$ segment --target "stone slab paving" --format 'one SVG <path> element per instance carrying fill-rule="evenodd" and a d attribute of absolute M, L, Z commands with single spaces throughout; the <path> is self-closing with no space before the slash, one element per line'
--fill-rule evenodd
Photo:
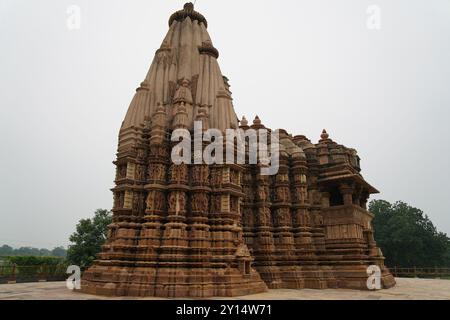
<path fill-rule="evenodd" d="M 393 288 L 385 290 L 373 291 L 364 291 L 341 289 L 331 289 L 319 290 L 307 289 L 299 290 L 285 289 L 269 290 L 268 292 L 240 297 L 235 297 L 230 299 L 253 300 L 268 300 L 272 299 L 279 300 L 428 300 L 443 299 L 450 300 L 450 280 L 397 278 L 397 285 Z M 115 299 L 84 294 L 77 292 L 73 292 L 67 289 L 64 282 L 42 282 L 38 283 L 10 284 L 4 284 L 0 285 L 0 300 L 96 300 Z M 144 300 L 163 300 L 156 298 L 145 298 Z M 119 298 L 119 300 L 132 300 L 135 298 Z"/>

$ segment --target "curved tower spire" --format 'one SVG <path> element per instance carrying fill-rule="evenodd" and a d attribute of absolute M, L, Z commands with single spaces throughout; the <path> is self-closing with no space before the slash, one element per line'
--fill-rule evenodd
<path fill-rule="evenodd" d="M 113 222 L 109 227 L 108 238 L 93 266 L 83 274 L 82 288 L 84 292 L 106 295 L 185 297 L 232 296 L 261 292 L 268 288 L 251 264 L 252 258 L 244 240 L 240 218 L 240 204 L 243 197 L 242 188 L 239 183 L 242 167 L 175 164 L 171 160 L 171 149 L 175 144 L 168 138 L 174 129 L 194 129 L 194 121 L 201 121 L 204 129 L 213 128 L 224 130 L 238 125 L 226 79 L 221 73 L 217 60 L 219 53 L 213 46 L 207 31 L 207 20 L 189 3 L 170 17 L 169 30 L 161 46 L 157 51 L 147 76 L 137 90 L 121 127 L 116 164 L 117 170 L 114 192 Z"/>
<path fill-rule="evenodd" d="M 237 127 L 238 123 L 233 107 L 231 94 L 228 90 L 218 63 L 219 52 L 213 45 L 207 30 L 207 22 L 204 16 L 194 10 L 192 3 L 187 3 L 182 10 L 176 12 L 169 18 L 169 30 L 155 56 L 141 88 L 147 89 L 145 97 L 138 91 L 131 103 L 122 126 L 122 131 L 132 127 L 142 127 L 146 117 L 153 116 L 159 103 L 167 108 L 169 117 L 166 121 L 170 122 L 174 107 L 176 94 L 181 85 L 186 87 L 186 94 L 193 98 L 185 102 L 188 115 L 189 129 L 193 129 L 193 122 L 197 115 L 199 106 L 208 105 L 209 126 L 222 130 L 232 127 Z"/>

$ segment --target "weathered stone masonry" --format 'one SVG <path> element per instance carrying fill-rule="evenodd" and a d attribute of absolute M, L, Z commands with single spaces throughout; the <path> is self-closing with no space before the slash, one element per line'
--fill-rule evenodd
<path fill-rule="evenodd" d="M 314 144 L 304 136 L 293 136 L 280 129 L 280 170 L 275 176 L 261 176 L 259 165 L 176 165 L 171 162 L 171 132 L 179 127 L 193 131 L 194 120 L 202 121 L 204 129 L 217 128 L 223 131 L 228 128 L 265 128 L 258 116 L 249 127 L 245 117 L 239 122 L 234 110 L 228 79 L 222 75 L 217 61 L 219 54 L 208 35 L 206 19 L 189 3 L 170 17 L 168 33 L 156 53 L 147 76 L 135 93 L 120 131 L 116 164 L 117 170 L 114 189 L 113 223 L 109 227 L 108 239 L 94 265 L 83 274 L 82 291 L 102 295 L 180 297 L 235 296 L 265 291 L 269 288 L 345 288 L 366 289 L 367 267 L 373 264 L 381 266 L 383 287 L 395 285 L 394 278 L 384 266 L 384 259 L 373 238 L 372 215 L 365 209 L 369 194 L 378 192 L 364 180 L 360 173 L 359 158 L 355 150 L 344 147 L 331 140 L 324 130 L 318 143 Z"/>

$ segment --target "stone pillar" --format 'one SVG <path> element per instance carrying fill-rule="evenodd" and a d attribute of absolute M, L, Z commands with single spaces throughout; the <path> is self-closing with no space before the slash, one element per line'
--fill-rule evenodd
<path fill-rule="evenodd" d="M 186 164 L 179 164 L 181 165 L 171 164 L 169 171 L 169 182 L 167 200 L 168 209 L 167 222 L 164 226 L 164 235 L 163 246 L 168 246 L 167 249 L 171 253 L 167 252 L 168 256 L 175 253 L 181 255 L 187 248 L 186 215 L 187 209 L 187 190 L 189 189 L 188 172 L 188 168 Z M 173 248 L 173 251 L 168 247 L 178 247 L 177 249 Z"/>
<path fill-rule="evenodd" d="M 255 244 L 255 234 L 253 231 L 256 226 L 256 217 L 253 204 L 255 200 L 255 194 L 252 186 L 253 182 L 253 178 L 252 171 L 249 166 L 245 166 L 242 175 L 242 190 L 244 194 L 242 205 L 242 213 L 241 222 L 243 226 L 244 238 L 245 242 L 249 248 L 253 249 Z"/>
<path fill-rule="evenodd" d="M 189 247 L 197 254 L 193 259 L 196 263 L 205 264 L 209 263 L 211 256 L 211 243 L 209 219 L 210 212 L 210 194 L 209 165 L 204 164 L 190 166 L 190 170 L 191 184 L 192 188 L 190 194 L 190 214 L 188 218 L 188 224 L 190 228 L 189 237 Z"/>
<path fill-rule="evenodd" d="M 150 261 L 156 263 L 158 260 L 158 253 L 155 249 L 161 245 L 163 221 L 165 215 L 166 205 L 166 180 L 168 168 L 167 163 L 166 156 L 169 152 L 168 150 L 169 146 L 165 138 L 165 130 L 163 125 L 165 122 L 165 112 L 163 107 L 159 105 L 158 110 L 157 121 L 153 122 L 153 127 L 149 141 L 150 149 L 145 176 L 146 183 L 145 188 L 146 192 L 145 211 L 137 249 L 139 258 L 145 261 Z"/>
<path fill-rule="evenodd" d="M 301 286 L 301 280 L 296 269 L 286 266 L 293 263 L 291 261 L 297 261 L 297 252 L 295 247 L 294 232 L 293 226 L 294 224 L 292 217 L 295 212 L 292 201 L 295 199 L 295 192 L 291 192 L 291 189 L 296 189 L 291 187 L 289 178 L 290 174 L 289 159 L 283 152 L 280 157 L 278 173 L 272 179 L 272 183 L 271 187 L 273 196 L 272 201 L 271 210 L 273 217 L 273 227 L 272 229 L 275 249 L 273 261 L 277 268 L 273 267 L 274 271 L 278 272 L 277 276 L 281 282 L 280 286 L 296 288 Z M 272 285 L 273 288 L 279 285 Z"/>
<path fill-rule="evenodd" d="M 322 208 L 329 208 L 330 206 L 330 196 L 331 196 L 329 192 L 322 192 Z"/>
<path fill-rule="evenodd" d="M 369 195 L 367 191 L 363 191 L 361 194 L 360 199 L 360 204 L 361 208 L 365 209 L 366 211 L 367 209 L 367 204 L 369 197 Z"/>
<path fill-rule="evenodd" d="M 255 266 L 257 270 L 268 286 L 270 288 L 279 288 L 282 283 L 281 280 L 279 269 L 276 265 L 276 249 L 274 239 L 272 217 L 273 213 L 271 210 L 271 204 L 269 185 L 269 180 L 268 176 L 261 175 L 261 163 L 255 169 L 255 181 L 254 186 L 255 200 L 254 204 L 256 217 L 255 240 L 254 248 Z"/>
<path fill-rule="evenodd" d="M 353 203 L 353 194 L 354 188 L 351 186 L 347 184 L 342 184 L 339 188 L 343 198 L 343 201 L 344 205 L 352 205 Z"/>

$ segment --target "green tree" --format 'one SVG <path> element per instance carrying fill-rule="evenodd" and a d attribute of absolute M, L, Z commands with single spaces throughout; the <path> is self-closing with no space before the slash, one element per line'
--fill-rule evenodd
<path fill-rule="evenodd" d="M 52 255 L 50 250 L 44 248 L 40 248 L 42 249 L 39 249 L 39 256 L 42 256 L 47 257 Z"/>
<path fill-rule="evenodd" d="M 51 251 L 51 256 L 58 257 L 66 257 L 67 251 L 64 247 L 60 246 L 55 248 Z"/>
<path fill-rule="evenodd" d="M 38 248 L 30 247 L 20 247 L 19 249 L 15 249 L 14 251 L 14 255 L 23 256 L 40 256 L 41 253 L 39 249 Z"/>
<path fill-rule="evenodd" d="M 419 267 L 450 266 L 450 240 L 445 233 L 439 232 L 427 216 L 419 209 L 412 207 L 405 203 L 400 201 L 393 204 L 383 200 L 374 200 L 369 204 L 369 209 L 375 216 L 373 222 L 375 233 L 375 240 L 386 258 L 386 264 L 391 267 L 395 266 L 400 267 Z"/>
<path fill-rule="evenodd" d="M 66 250 L 62 247 L 57 247 L 51 250 L 44 248 L 39 249 L 32 247 L 22 247 L 18 249 L 15 249 L 7 245 L 0 246 L 0 256 L 25 256 L 48 257 L 66 257 Z"/>
<path fill-rule="evenodd" d="M 86 268 L 92 264 L 96 257 L 96 254 L 101 251 L 101 247 L 105 242 L 107 234 L 107 226 L 112 223 L 112 216 L 110 211 L 102 209 L 98 209 L 92 219 L 84 219 L 80 220 L 76 227 L 76 232 L 72 234 L 69 238 L 72 244 L 69 247 L 67 251 L 67 259 L 70 264 L 78 265 L 82 268 Z"/>
<path fill-rule="evenodd" d="M 9 256 L 13 254 L 14 250 L 13 248 L 7 245 L 2 245 L 4 246 L 0 247 L 0 255 L 5 256 Z"/>

